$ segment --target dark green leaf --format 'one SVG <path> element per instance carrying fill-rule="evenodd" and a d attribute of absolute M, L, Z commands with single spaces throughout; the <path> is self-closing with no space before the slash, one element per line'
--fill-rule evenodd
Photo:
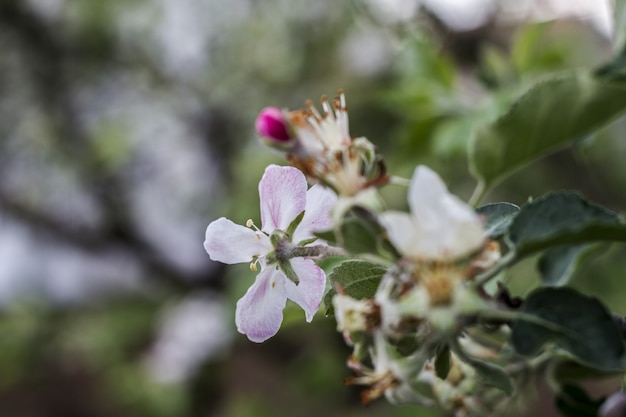
<path fill-rule="evenodd" d="M 435 369 L 437 377 L 445 380 L 447 377 L 451 367 L 451 359 L 449 346 L 443 344 L 440 348 L 436 356 L 435 361 Z"/>
<path fill-rule="evenodd" d="M 587 201 L 578 194 L 573 192 L 555 192 L 544 196 L 523 206 L 512 221 L 508 233 L 508 239 L 514 247 L 518 257 L 526 256 L 531 253 L 557 246 L 590 243 L 600 241 L 626 241 L 626 228 L 617 213 Z"/>
<path fill-rule="evenodd" d="M 556 397 L 556 405 L 559 411 L 566 417 L 596 417 L 598 414 L 598 409 L 605 399 L 593 400 L 584 390 L 577 386 L 573 385 L 564 385 L 560 393 Z"/>
<path fill-rule="evenodd" d="M 487 235 L 491 238 L 498 238 L 505 234 L 512 220 L 520 209 L 517 205 L 505 202 L 501 202 L 497 203 L 492 203 L 477 208 L 476 212 L 484 218 L 484 225 Z"/>
<path fill-rule="evenodd" d="M 400 256 L 397 251 L 389 241 L 386 235 L 386 231 L 378 222 L 376 215 L 368 210 L 358 206 L 354 206 L 348 212 L 344 218 L 338 232 L 331 231 L 327 231 L 315 233 L 316 236 L 332 244 L 341 246 L 350 253 L 355 254 L 365 254 L 363 253 L 377 254 L 391 258 L 396 258 Z"/>
<path fill-rule="evenodd" d="M 547 286 L 559 286 L 566 285 L 570 280 L 581 260 L 598 245 L 594 245 L 589 244 L 585 245 L 568 245 L 551 248 L 544 252 L 539 259 L 537 264 L 543 284 Z"/>
<path fill-rule="evenodd" d="M 386 268 L 378 264 L 359 260 L 348 260 L 335 267 L 328 277 L 331 284 L 331 288 L 326 295 L 324 301 L 327 308 L 327 314 L 332 314 L 332 298 L 338 291 L 356 299 L 373 298 L 382 277 L 387 272 Z"/>
<path fill-rule="evenodd" d="M 600 78 L 607 80 L 617 81 L 624 82 L 626 79 L 626 43 L 622 47 L 622 51 L 611 61 L 602 66 L 595 71 L 595 75 Z"/>
<path fill-rule="evenodd" d="M 597 369 L 577 362 L 572 360 L 561 360 L 556 365 L 553 372 L 553 377 L 557 382 L 572 381 L 583 381 L 591 379 L 595 379 L 618 376 L 623 374 L 621 370 L 606 371 Z"/>
<path fill-rule="evenodd" d="M 514 103 L 506 114 L 493 123 L 476 130 L 470 143 L 470 165 L 472 173 L 488 188 L 513 171 L 532 161 L 549 153 L 570 144 L 609 122 L 626 110 L 626 86 L 594 78 L 589 74 L 569 73 L 557 78 L 551 78 L 536 85 Z"/>
<path fill-rule="evenodd" d="M 570 353 L 583 363 L 596 368 L 609 370 L 620 369 L 624 367 L 623 355 L 624 347 L 621 334 L 611 315 L 597 299 L 583 295 L 570 288 L 540 288 L 532 293 L 526 300 L 523 306 L 523 313 L 545 322 L 545 324 L 523 317 L 513 322 L 511 341 L 516 351 L 522 355 L 533 356 L 547 343 L 552 343 Z"/>

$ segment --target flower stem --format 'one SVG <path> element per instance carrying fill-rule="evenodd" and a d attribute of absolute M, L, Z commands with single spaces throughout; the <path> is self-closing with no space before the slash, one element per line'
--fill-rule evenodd
<path fill-rule="evenodd" d="M 484 181 L 479 181 L 470 198 L 468 204 L 473 207 L 476 207 L 480 201 L 485 195 L 487 191 Z"/>
<path fill-rule="evenodd" d="M 478 288 L 483 286 L 489 281 L 499 274 L 502 270 L 509 266 L 510 262 L 514 260 L 516 255 L 515 251 L 511 250 L 496 263 L 493 267 L 481 274 L 476 277 L 474 282 L 474 286 Z"/>
<path fill-rule="evenodd" d="M 315 245 L 313 246 L 306 246 L 302 247 L 298 246 L 291 248 L 290 254 L 289 258 L 298 257 L 320 257 L 337 256 L 341 256 L 346 255 L 345 249 L 323 245 Z"/>

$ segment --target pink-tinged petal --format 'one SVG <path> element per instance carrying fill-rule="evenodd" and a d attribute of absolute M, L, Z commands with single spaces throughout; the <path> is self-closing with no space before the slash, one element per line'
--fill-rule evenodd
<path fill-rule="evenodd" d="M 300 224 L 295 232 L 292 240 L 296 244 L 304 240 L 314 237 L 313 232 L 328 230 L 332 227 L 333 223 L 331 216 L 331 211 L 337 200 L 336 194 L 331 190 L 320 185 L 315 185 L 306 192 L 306 199 L 305 214 Z"/>
<path fill-rule="evenodd" d="M 230 220 L 223 217 L 214 221 L 207 227 L 204 244 L 204 247 L 212 260 L 230 264 L 249 262 L 256 256 L 263 256 L 273 250 L 270 240 L 267 236 L 259 232 L 243 226 L 234 223 Z"/>
<path fill-rule="evenodd" d="M 290 260 L 293 269 L 300 280 L 299 284 L 295 285 L 292 281 L 285 279 L 285 288 L 287 297 L 302 307 L 305 312 L 307 322 L 311 322 L 320 305 L 324 293 L 326 282 L 326 277 L 324 271 L 310 259 L 304 258 L 294 258 Z"/>
<path fill-rule="evenodd" d="M 260 204 L 261 208 L 262 230 L 270 234 L 276 229 L 285 230 L 289 225 L 305 208 L 307 187 L 307 183 L 304 174 L 297 169 L 292 167 L 285 167 L 274 165 L 270 165 L 266 169 L 264 174 L 259 184 Z"/>
<path fill-rule="evenodd" d="M 284 283 L 286 277 L 272 265 L 264 266 L 262 271 L 258 274 L 254 283 L 237 303 L 235 318 L 237 329 L 240 333 L 245 334 L 251 341 L 260 343 L 275 335 L 280 328 L 283 318 L 283 311 L 287 298 L 285 294 Z"/>

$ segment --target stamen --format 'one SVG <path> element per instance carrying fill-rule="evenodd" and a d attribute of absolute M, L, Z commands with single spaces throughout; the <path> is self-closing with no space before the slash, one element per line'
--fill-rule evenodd
<path fill-rule="evenodd" d="M 262 232 L 254 223 L 252 219 L 248 219 L 246 222 L 246 226 L 255 230 L 258 232 Z"/>
<path fill-rule="evenodd" d="M 257 256 L 255 256 L 250 264 L 250 270 L 253 272 L 257 272 L 258 268 L 257 265 L 259 261 L 259 257 Z"/>
<path fill-rule="evenodd" d="M 324 116 L 327 117 L 329 116 L 334 119 L 334 114 L 326 96 L 324 96 L 326 95 L 322 96 L 321 101 L 322 107 L 325 113 Z"/>
<path fill-rule="evenodd" d="M 321 121 L 323 118 L 316 108 L 311 100 L 307 100 L 305 103 L 305 104 L 311 113 L 314 118 L 318 121 Z M 311 123 L 310 121 L 309 119 L 309 123 Z"/>

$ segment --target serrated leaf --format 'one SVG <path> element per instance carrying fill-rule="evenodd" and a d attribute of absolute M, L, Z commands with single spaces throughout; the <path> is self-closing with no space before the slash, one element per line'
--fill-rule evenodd
<path fill-rule="evenodd" d="M 523 206 L 512 221 L 508 231 L 507 239 L 514 248 L 518 257 L 526 256 L 532 253 L 558 246 L 567 245 L 574 245 L 604 241 L 626 241 L 626 228 L 617 213 L 590 202 L 574 192 L 554 192 L 546 195 Z"/>
<path fill-rule="evenodd" d="M 626 86 L 597 78 L 585 73 L 567 73 L 559 77 L 552 78 L 537 84 L 515 102 L 506 114 L 494 122 L 475 130 L 470 143 L 470 168 L 473 175 L 488 189 L 507 175 L 536 159 L 570 144 L 611 121 L 626 110 Z"/>
<path fill-rule="evenodd" d="M 523 317 L 513 321 L 511 341 L 513 346 L 518 353 L 528 356 L 536 355 L 545 344 L 553 344 L 567 351 L 584 364 L 600 369 L 611 370 L 624 368 L 624 346 L 621 333 L 607 309 L 595 298 L 583 295 L 570 288 L 541 288 L 532 292 L 523 305 L 523 314 L 540 320 L 531 320 Z"/>
<path fill-rule="evenodd" d="M 559 286 L 566 285 L 570 280 L 580 263 L 581 259 L 591 252 L 598 245 L 587 244 L 585 245 L 569 245 L 556 247 L 549 249 L 542 254 L 537 262 L 537 266 L 540 273 L 543 285 L 550 286 Z"/>
<path fill-rule="evenodd" d="M 327 314 L 332 314 L 332 297 L 336 294 L 338 288 L 342 293 L 357 299 L 373 298 L 381 279 L 388 269 L 378 264 L 360 260 L 349 260 L 341 263 L 327 276 L 331 284 L 331 288 L 325 296 L 324 302 L 327 307 Z"/>
<path fill-rule="evenodd" d="M 498 238 L 505 234 L 512 220 L 520 209 L 517 205 L 505 202 L 498 202 L 485 205 L 477 208 L 476 211 L 484 220 L 484 227 L 488 236 L 491 238 Z"/>

